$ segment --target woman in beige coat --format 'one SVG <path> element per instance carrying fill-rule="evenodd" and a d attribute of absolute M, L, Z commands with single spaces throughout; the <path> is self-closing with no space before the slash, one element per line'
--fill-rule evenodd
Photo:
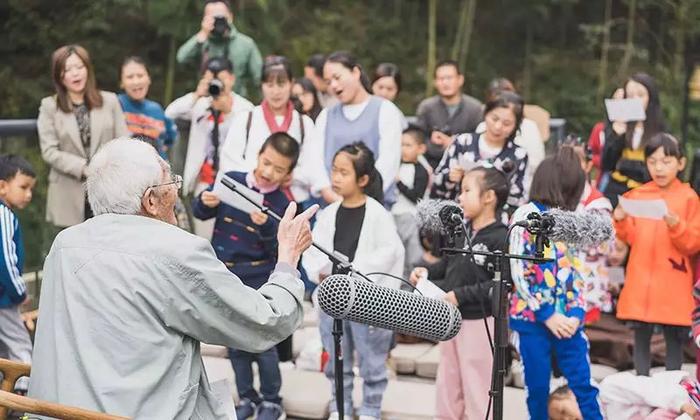
<path fill-rule="evenodd" d="M 110 92 L 101 91 L 97 89 L 92 65 L 88 53 L 83 47 L 76 45 L 68 45 L 57 49 L 52 55 L 52 78 L 57 94 L 42 99 L 37 123 L 42 157 L 50 166 L 46 219 L 58 227 L 67 227 L 80 223 L 91 216 L 84 187 L 85 172 L 90 159 L 102 145 L 115 138 L 128 135 L 126 123 L 116 95 Z"/>

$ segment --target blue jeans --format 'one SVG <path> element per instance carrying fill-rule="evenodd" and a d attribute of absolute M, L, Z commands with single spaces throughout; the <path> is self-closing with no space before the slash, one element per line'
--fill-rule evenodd
<path fill-rule="evenodd" d="M 279 359 L 276 347 L 272 348 L 262 353 L 250 353 L 245 351 L 229 348 L 229 357 L 235 373 L 236 384 L 240 398 L 248 398 L 257 405 L 263 400 L 277 404 L 281 404 L 281 398 L 279 394 L 281 387 L 281 376 L 278 363 Z M 259 370 L 260 382 L 260 390 L 262 398 L 253 387 L 253 375 L 252 366 L 253 360 L 257 362 Z"/>
<path fill-rule="evenodd" d="M 345 415 L 349 417 L 353 414 L 352 398 L 354 374 L 353 373 L 354 351 L 358 351 L 360 375 L 363 379 L 363 395 L 362 404 L 357 414 L 380 418 L 383 395 L 388 384 L 386 363 L 393 335 L 392 331 L 348 321 L 343 321 L 343 335 L 342 339 L 344 388 L 344 407 Z M 332 331 L 333 319 L 319 310 L 320 331 L 323 347 L 329 352 L 330 359 L 325 368 L 325 373 L 332 384 L 332 399 L 330 405 L 330 411 L 335 413 L 336 409 L 334 378 L 334 349 Z"/>

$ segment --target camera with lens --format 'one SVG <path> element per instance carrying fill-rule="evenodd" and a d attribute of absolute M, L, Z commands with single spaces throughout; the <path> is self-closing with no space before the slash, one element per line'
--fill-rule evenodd
<path fill-rule="evenodd" d="M 223 37 L 229 29 L 229 25 L 226 16 L 214 16 L 214 22 L 212 32 L 215 35 L 219 37 Z"/>
<path fill-rule="evenodd" d="M 222 81 L 218 79 L 214 78 L 209 83 L 208 87 L 208 91 L 209 95 L 215 98 L 219 96 L 223 90 L 224 86 Z"/>

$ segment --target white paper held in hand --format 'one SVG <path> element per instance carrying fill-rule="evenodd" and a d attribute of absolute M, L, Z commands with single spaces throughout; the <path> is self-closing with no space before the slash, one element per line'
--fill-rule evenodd
<path fill-rule="evenodd" d="M 219 174 L 214 185 L 213 191 L 223 203 L 240 210 L 248 214 L 259 211 L 261 210 L 244 198 L 221 183 L 221 179 L 227 175 Z M 263 195 L 236 181 L 229 177 L 227 177 L 236 187 L 237 190 L 261 206 L 263 205 Z"/>
<path fill-rule="evenodd" d="M 619 202 L 622 208 L 629 216 L 659 220 L 663 219 L 664 216 L 668 214 L 668 209 L 665 201 L 661 199 L 649 200 L 642 200 L 628 199 L 619 195 Z"/>
<path fill-rule="evenodd" d="M 626 99 L 605 99 L 606 110 L 610 121 L 619 121 L 623 122 L 634 121 L 644 121 L 646 118 L 644 107 L 642 101 L 637 98 L 630 98 Z"/>
<path fill-rule="evenodd" d="M 442 300 L 446 294 L 443 290 L 436 285 L 425 277 L 421 277 L 421 278 L 416 285 L 416 293 L 420 292 L 424 297 L 427 297 Z"/>

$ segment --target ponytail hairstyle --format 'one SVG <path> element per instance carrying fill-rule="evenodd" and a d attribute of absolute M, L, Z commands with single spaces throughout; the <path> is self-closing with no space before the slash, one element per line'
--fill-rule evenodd
<path fill-rule="evenodd" d="M 375 166 L 375 159 L 373 153 L 364 143 L 360 141 L 344 146 L 337 151 L 334 157 L 341 153 L 346 153 L 352 161 L 357 180 L 366 175 L 370 178 L 367 184 L 363 189 L 363 193 L 381 203 L 383 202 L 383 183 L 382 178 Z"/>
<path fill-rule="evenodd" d="M 360 72 L 360 81 L 363 87 L 367 93 L 372 94 L 371 85 L 366 73 L 361 65 L 357 60 L 350 52 L 346 51 L 336 51 L 329 55 L 326 59 L 326 63 L 330 62 L 340 64 L 346 68 L 351 71 L 356 68 L 358 68 Z"/>
<path fill-rule="evenodd" d="M 467 173 L 479 174 L 479 179 L 478 181 L 481 195 L 490 190 L 494 191 L 496 198 L 495 214 L 497 219 L 500 219 L 500 215 L 506 205 L 510 190 L 510 185 L 507 174 L 505 172 L 494 167 L 479 166 L 472 169 Z"/>
<path fill-rule="evenodd" d="M 579 203 L 585 186 L 585 174 L 581 166 L 580 159 L 573 147 L 569 146 L 562 146 L 555 155 L 546 158 L 539 166 L 534 174 L 530 192 L 530 200 L 538 202 L 550 208 L 559 208 L 570 211 L 575 210 Z"/>

